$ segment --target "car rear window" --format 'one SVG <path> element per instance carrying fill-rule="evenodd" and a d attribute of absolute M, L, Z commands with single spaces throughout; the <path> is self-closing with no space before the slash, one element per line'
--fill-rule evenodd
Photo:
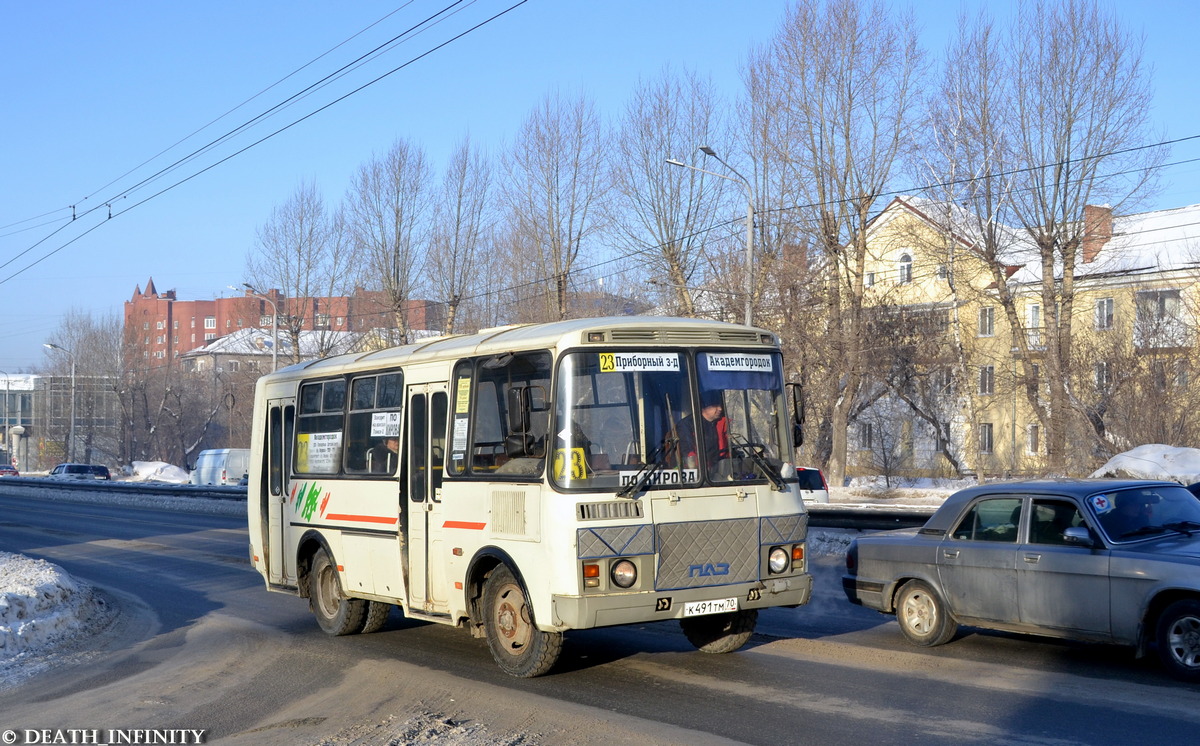
<path fill-rule="evenodd" d="M 825 490 L 826 488 L 820 472 L 815 469 L 800 469 L 796 471 L 800 489 L 805 490 Z"/>

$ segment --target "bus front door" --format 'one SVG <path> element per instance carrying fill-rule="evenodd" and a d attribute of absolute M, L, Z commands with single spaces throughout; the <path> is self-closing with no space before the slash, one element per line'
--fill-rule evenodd
<path fill-rule="evenodd" d="M 416 609 L 429 613 L 445 613 L 448 609 L 447 575 L 444 542 L 445 529 L 441 493 L 448 409 L 447 386 L 445 382 L 411 386 L 407 388 L 406 466 L 408 522 L 409 592 L 410 604 Z"/>
<path fill-rule="evenodd" d="M 291 450 L 294 439 L 295 415 L 295 398 L 269 400 L 267 406 L 268 417 L 266 445 L 265 473 L 258 486 L 260 502 L 264 502 L 267 514 L 265 521 L 268 528 L 268 579 L 270 583 L 284 584 L 295 580 L 294 554 L 284 552 L 288 521 L 287 500 L 287 482 L 291 461 Z"/>

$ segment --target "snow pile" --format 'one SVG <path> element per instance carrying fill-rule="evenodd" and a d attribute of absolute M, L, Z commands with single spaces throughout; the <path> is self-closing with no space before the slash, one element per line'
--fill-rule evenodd
<path fill-rule="evenodd" d="M 0 660 L 8 659 L 71 637 L 85 629 L 97 603 L 89 586 L 78 582 L 59 567 L 49 562 L 0 551 Z"/>
<path fill-rule="evenodd" d="M 1156 444 L 1150 444 L 1137 447 L 1129 451 L 1114 456 L 1102 467 L 1090 475 L 1094 478 L 1114 478 L 1157 479 L 1180 482 L 1185 485 L 1200 482 L 1200 449 L 1183 447 L 1174 447 Z"/>
<path fill-rule="evenodd" d="M 189 480 L 189 474 L 186 470 L 168 463 L 159 461 L 133 461 L 131 466 L 125 467 L 126 481 L 154 482 L 178 484 L 187 484 Z"/>

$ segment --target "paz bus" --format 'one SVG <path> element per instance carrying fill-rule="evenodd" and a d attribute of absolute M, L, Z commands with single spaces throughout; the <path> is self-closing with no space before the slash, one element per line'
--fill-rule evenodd
<path fill-rule="evenodd" d="M 549 671 L 560 654 L 564 631 L 677 619 L 687 639 L 702 652 L 736 651 L 752 636 L 760 608 L 807 604 L 813 583 L 804 557 L 808 518 L 793 458 L 792 435 L 800 413 L 794 400 L 789 409 L 778 338 L 762 329 L 713 321 L 654 317 L 614 317 L 506 327 L 296 364 L 257 381 L 248 493 L 251 562 L 270 590 L 305 596 L 321 629 L 334 636 L 379 631 L 396 605 L 406 617 L 462 627 L 486 641 L 497 664 L 512 676 L 533 677 Z"/>

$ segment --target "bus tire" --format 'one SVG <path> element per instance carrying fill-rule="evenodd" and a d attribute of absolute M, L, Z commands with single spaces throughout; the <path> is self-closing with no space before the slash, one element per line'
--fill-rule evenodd
<path fill-rule="evenodd" d="M 555 664 L 561 652 L 563 635 L 558 632 L 543 632 L 536 627 L 532 609 L 522 587 L 508 566 L 500 565 L 487 576 L 483 589 L 484 626 L 489 647 L 495 661 L 502 670 L 515 677 L 530 678 L 544 674 Z"/>
<path fill-rule="evenodd" d="M 386 603 L 374 601 L 368 601 L 362 632 L 364 634 L 368 634 L 376 632 L 383 628 L 391 612 L 392 605 Z"/>
<path fill-rule="evenodd" d="M 336 567 L 325 549 L 319 549 L 314 556 L 309 574 L 309 605 L 319 625 L 326 633 L 336 636 L 355 634 L 362 630 L 366 613 L 367 601 L 349 598 L 343 595 Z"/>
<path fill-rule="evenodd" d="M 722 614 L 700 616 L 680 619 L 681 628 L 689 642 L 702 652 L 714 654 L 723 654 L 733 652 L 741 648 L 751 637 L 755 629 L 758 613 L 757 609 L 744 609 L 738 611 Z"/>

